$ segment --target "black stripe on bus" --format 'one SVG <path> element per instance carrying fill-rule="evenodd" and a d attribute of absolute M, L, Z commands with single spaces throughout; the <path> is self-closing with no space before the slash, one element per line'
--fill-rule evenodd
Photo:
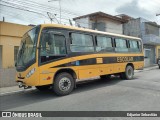
<path fill-rule="evenodd" d="M 144 61 L 144 56 L 123 56 L 125 57 L 121 56 L 123 57 L 98 57 L 98 58 L 102 58 L 102 63 L 97 63 L 97 58 L 91 58 L 87 59 L 79 60 L 63 64 L 51 67 L 51 68 L 60 67 L 64 67 L 79 66 L 89 65 L 102 64 L 107 64 L 120 63 L 129 62 L 133 62 Z"/>

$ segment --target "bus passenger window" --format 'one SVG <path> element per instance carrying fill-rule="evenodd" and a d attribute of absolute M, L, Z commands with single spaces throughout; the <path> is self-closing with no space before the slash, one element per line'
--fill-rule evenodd
<path fill-rule="evenodd" d="M 113 51 L 112 43 L 112 39 L 107 37 L 97 36 L 97 40 L 96 38 L 97 42 L 96 51 L 98 52 L 102 51 L 107 52 L 108 51 L 110 51 L 108 52 Z"/>
<path fill-rule="evenodd" d="M 131 40 L 129 41 L 130 45 L 130 52 L 140 52 L 140 48 L 139 50 L 140 47 L 138 41 Z"/>
<path fill-rule="evenodd" d="M 138 41 L 139 51 L 140 52 L 142 52 L 142 42 L 140 41 Z"/>
<path fill-rule="evenodd" d="M 90 35 L 76 33 L 72 33 L 71 36 L 72 44 L 70 46 L 71 51 L 74 52 L 94 52 L 93 37 Z"/>
<path fill-rule="evenodd" d="M 123 39 L 117 38 L 115 39 L 116 45 L 115 51 L 118 52 L 128 52 L 127 43 L 127 41 Z"/>

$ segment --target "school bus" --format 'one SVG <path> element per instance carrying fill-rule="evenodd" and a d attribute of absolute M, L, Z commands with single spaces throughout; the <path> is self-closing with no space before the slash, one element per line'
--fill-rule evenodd
<path fill-rule="evenodd" d="M 70 26 L 55 24 L 43 24 L 35 27 L 30 30 L 24 34 L 21 43 L 17 57 L 16 68 L 17 72 L 16 77 L 16 82 L 18 82 L 20 87 L 26 88 L 30 86 L 35 86 L 38 90 L 42 90 L 51 89 L 58 95 L 66 95 L 70 93 L 76 86 L 76 82 L 93 77 L 99 76 L 103 79 L 108 79 L 110 76 L 115 74 L 120 76 L 123 79 L 132 79 L 134 75 L 134 70 L 138 69 L 142 69 L 144 65 L 144 59 L 142 43 L 141 39 L 134 37 L 99 31 L 81 28 Z"/>

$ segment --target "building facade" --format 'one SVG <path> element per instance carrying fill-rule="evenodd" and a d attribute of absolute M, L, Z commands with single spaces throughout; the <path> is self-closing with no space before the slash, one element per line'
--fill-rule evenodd
<path fill-rule="evenodd" d="M 156 63 L 157 61 L 157 59 L 160 55 L 160 25 L 156 24 L 158 23 L 152 22 L 151 22 L 142 18 L 139 18 L 135 19 L 131 19 L 126 23 L 123 25 L 124 30 L 123 28 L 123 33 L 126 35 L 138 37 L 142 38 L 142 39 L 144 46 L 145 62 L 145 66 L 147 67 L 152 65 Z"/>
<path fill-rule="evenodd" d="M 19 48 L 20 42 L 24 33 L 28 31 L 28 30 L 32 28 L 31 26 L 28 26 L 16 24 L 11 23 L 3 22 L 0 21 L 0 68 L 10 68 L 14 67 L 14 66 L 16 59 L 17 53 Z"/>
<path fill-rule="evenodd" d="M 123 34 L 123 23 L 124 23 L 127 21 L 119 17 L 110 15 L 102 12 L 96 12 L 94 13 L 93 13 L 81 16 L 74 18 L 73 19 L 75 22 L 77 26 L 85 28 L 90 28 L 90 29 L 102 31 L 115 33 L 122 34 Z"/>

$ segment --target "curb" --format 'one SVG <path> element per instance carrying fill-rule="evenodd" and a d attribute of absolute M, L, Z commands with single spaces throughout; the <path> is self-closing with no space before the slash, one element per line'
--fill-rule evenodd
<path fill-rule="evenodd" d="M 142 70 L 135 70 L 135 73 L 140 72 L 152 70 L 158 68 L 158 66 L 153 66 L 155 67 L 145 68 Z"/>
<path fill-rule="evenodd" d="M 0 93 L 0 96 L 4 96 L 9 95 L 16 93 L 25 92 L 35 90 L 37 88 L 31 88 L 29 89 L 24 89 L 11 91 Z"/>

